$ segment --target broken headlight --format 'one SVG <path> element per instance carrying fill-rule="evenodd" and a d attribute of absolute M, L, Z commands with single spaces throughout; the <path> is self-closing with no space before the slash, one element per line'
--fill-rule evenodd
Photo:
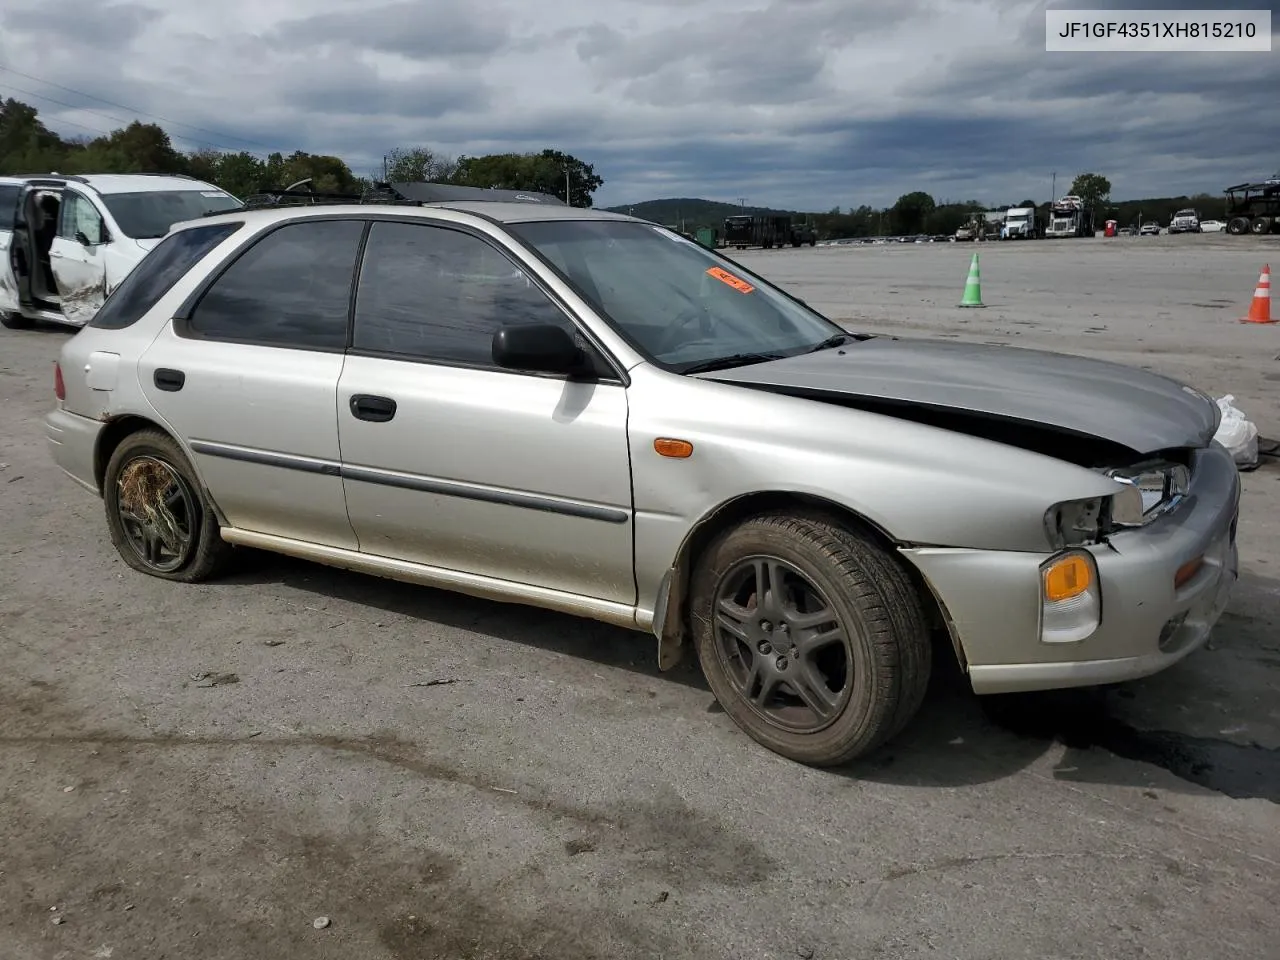
<path fill-rule="evenodd" d="M 1190 469 L 1182 464 L 1155 462 L 1108 471 L 1107 476 L 1124 484 L 1123 490 L 1111 497 L 1110 524 L 1116 527 L 1143 527 L 1176 506 L 1187 493 L 1190 483 Z"/>
<path fill-rule="evenodd" d="M 1104 498 L 1091 498 L 1082 500 L 1067 501 L 1053 505 L 1045 514 L 1045 528 L 1050 542 L 1055 549 L 1086 545 L 1098 542 L 1102 534 Z"/>

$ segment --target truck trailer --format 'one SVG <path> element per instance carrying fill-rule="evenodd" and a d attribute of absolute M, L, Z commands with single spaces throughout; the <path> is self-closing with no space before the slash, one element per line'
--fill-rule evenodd
<path fill-rule="evenodd" d="M 790 217 L 783 215 L 735 215 L 724 219 L 724 246 L 743 250 L 754 245 L 767 249 L 786 246 L 792 244 L 792 226 Z"/>
<path fill-rule="evenodd" d="M 1224 189 L 1227 199 L 1227 233 L 1234 235 L 1280 233 L 1280 171 L 1276 175 L 1263 182 L 1239 184 Z"/>

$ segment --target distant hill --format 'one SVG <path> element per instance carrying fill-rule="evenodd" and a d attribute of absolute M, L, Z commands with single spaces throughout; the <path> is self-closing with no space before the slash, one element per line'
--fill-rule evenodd
<path fill-rule="evenodd" d="M 605 208 L 611 212 L 624 213 L 657 223 L 680 225 L 689 231 L 701 226 L 720 227 L 726 217 L 741 214 L 775 214 L 780 215 L 795 214 L 793 211 L 747 206 L 743 208 L 736 204 L 696 198 L 666 198 Z"/>

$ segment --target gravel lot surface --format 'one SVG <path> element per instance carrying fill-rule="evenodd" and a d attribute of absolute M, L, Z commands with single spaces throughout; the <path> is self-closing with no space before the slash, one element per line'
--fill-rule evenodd
<path fill-rule="evenodd" d="M 646 637 L 538 611 L 473 600 L 282 559 L 253 555 L 241 573 L 215 584 L 179 587 L 130 572 L 110 548 L 99 502 L 58 473 L 46 452 L 40 419 L 52 401 L 52 365 L 66 332 L 0 330 L 0 654 L 0 958 L 258 958 L 325 960 L 440 958 L 909 958 L 1273 957 L 1280 876 L 1280 466 L 1273 460 L 1245 477 L 1241 586 L 1210 647 L 1162 675 L 1118 690 L 976 700 L 952 672 L 940 671 L 922 716 L 890 749 L 846 771 L 818 773 L 757 748 L 718 709 L 696 671 L 659 675 Z M 1257 238 L 1191 237 L 810 249 L 745 253 L 740 257 L 853 328 L 1051 348 L 1148 366 L 1236 399 L 1267 437 L 1280 437 L 1280 326 L 1239 325 L 1263 262 L 1280 265 L 1280 243 Z M 972 253 L 980 252 L 985 310 L 956 310 Z M 211 686 L 192 677 L 233 673 L 239 682 Z"/>

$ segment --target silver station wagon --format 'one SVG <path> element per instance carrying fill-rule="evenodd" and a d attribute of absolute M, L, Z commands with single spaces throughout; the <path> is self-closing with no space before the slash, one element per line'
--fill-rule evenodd
<path fill-rule="evenodd" d="M 175 226 L 62 350 L 47 431 L 53 458 L 74 480 L 103 498 L 110 539 L 134 570 L 187 583 L 216 575 L 241 545 L 477 596 L 564 611 L 652 634 L 662 670 L 693 647 L 715 697 L 743 731 L 771 750 L 808 765 L 843 764 L 894 737 L 920 707 L 935 656 L 955 656 L 978 695 L 1117 682 L 1158 672 L 1204 644 L 1236 581 L 1239 478 L 1230 454 L 1214 440 L 1218 407 L 1198 390 L 1138 369 L 1033 350 L 851 334 L 747 268 L 651 222 L 557 203 L 460 199 L 407 204 L 322 204 L 237 211 Z"/>

